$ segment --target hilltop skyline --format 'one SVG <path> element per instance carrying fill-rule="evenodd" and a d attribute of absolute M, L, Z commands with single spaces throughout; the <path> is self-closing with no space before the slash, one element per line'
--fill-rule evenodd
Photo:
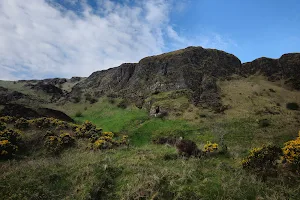
<path fill-rule="evenodd" d="M 174 1 L 170 0 L 134 1 L 136 0 L 116 1 L 92 0 L 33 0 L 29 1 L 12 0 L 0 2 L 0 30 L 1 34 L 0 43 L 0 78 L 5 80 L 81 76 L 87 76 L 96 71 L 114 67 L 126 62 L 136 62 L 145 57 L 172 51 L 189 46 L 202 46 L 206 48 L 216 48 L 234 54 L 243 62 L 248 62 L 260 57 L 279 58 L 283 53 L 299 52 L 300 40 L 300 14 L 296 11 L 300 10 L 300 4 L 297 0 L 281 1 L 247 1 L 242 3 L 236 0 L 224 2 L 223 1 L 193 0 Z"/>

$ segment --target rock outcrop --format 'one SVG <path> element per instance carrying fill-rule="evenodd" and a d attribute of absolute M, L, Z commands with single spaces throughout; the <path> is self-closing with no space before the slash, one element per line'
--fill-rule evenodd
<path fill-rule="evenodd" d="M 292 88 L 298 90 L 300 90 L 300 53 L 289 53 L 291 54 L 286 54 L 282 55 L 279 59 L 275 59 L 265 58 L 265 57 L 257 59 L 251 62 L 245 63 L 243 64 L 241 69 L 240 74 L 244 76 L 253 75 L 251 74 L 259 73 L 267 77 L 271 81 L 281 80 L 285 80 L 285 83 L 291 87 Z"/>
<path fill-rule="evenodd" d="M 230 79 L 234 74 L 245 77 L 256 74 L 260 74 L 265 76 L 271 81 L 284 80 L 287 86 L 293 89 L 300 90 L 300 53 L 285 54 L 278 59 L 272 59 L 263 57 L 247 63 L 242 64 L 238 58 L 231 54 L 215 49 L 205 49 L 201 47 L 189 47 L 184 49 L 179 50 L 155 56 L 146 57 L 137 63 L 125 63 L 117 67 L 101 71 L 94 72 L 87 78 L 74 77 L 70 79 L 64 79 L 60 78 L 39 80 L 19 81 L 24 83 L 29 88 L 38 91 L 42 91 L 48 95 L 51 103 L 60 101 L 64 102 L 68 100 L 78 102 L 82 99 L 90 98 L 95 99 L 102 96 L 117 97 L 123 97 L 126 101 L 135 103 L 140 108 L 144 107 L 151 110 L 151 101 L 147 101 L 147 107 L 145 107 L 146 100 L 149 96 L 163 92 L 186 90 L 188 94 L 187 97 L 190 103 L 200 106 L 213 109 L 217 112 L 223 112 L 226 106 L 222 105 L 219 88 L 217 83 L 219 80 Z M 2 95 L 2 101 L 5 102 L 24 97 L 21 92 L 8 95 Z M 0 93 L 4 94 L 8 92 L 0 88 Z"/>
<path fill-rule="evenodd" d="M 192 97 L 191 101 L 197 104 L 206 105 L 212 107 L 219 107 L 221 104 L 216 83 L 216 79 L 228 77 L 236 73 L 241 67 L 241 63 L 239 59 L 233 55 L 222 51 L 211 49 L 205 49 L 201 47 L 188 47 L 188 48 L 156 56 L 147 57 L 143 59 L 138 63 L 125 63 L 118 67 L 102 71 L 95 72 L 89 77 L 74 87 L 71 95 L 75 96 L 85 92 L 92 92 L 94 96 L 98 97 L 104 95 L 115 94 L 134 101 L 142 99 L 156 92 L 164 92 L 173 90 L 188 89 L 192 91 Z"/>
<path fill-rule="evenodd" d="M 28 119 L 43 117 L 51 117 L 65 121 L 72 122 L 74 122 L 74 120 L 70 117 L 64 113 L 60 111 L 52 109 L 46 108 L 33 108 L 26 106 L 18 104 L 6 104 L 2 110 L 0 110 L 0 116 L 11 116 L 19 118 L 22 117 Z"/>

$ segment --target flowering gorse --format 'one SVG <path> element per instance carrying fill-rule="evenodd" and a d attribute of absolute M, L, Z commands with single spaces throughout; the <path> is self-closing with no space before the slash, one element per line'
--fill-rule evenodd
<path fill-rule="evenodd" d="M 218 144 L 216 143 L 211 143 L 210 141 L 206 141 L 208 142 L 204 145 L 204 151 L 207 152 L 213 152 L 218 150 Z"/>
<path fill-rule="evenodd" d="M 283 149 L 283 154 L 285 159 L 289 164 L 293 165 L 298 168 L 300 168 L 300 132 L 299 130 L 298 137 L 294 140 L 292 140 L 285 143 Z"/>

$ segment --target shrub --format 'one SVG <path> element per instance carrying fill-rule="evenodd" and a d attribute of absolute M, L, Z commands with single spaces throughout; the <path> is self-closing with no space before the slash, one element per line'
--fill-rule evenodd
<path fill-rule="evenodd" d="M 297 103 L 293 102 L 289 103 L 287 103 L 286 106 L 287 109 L 292 110 L 299 110 L 299 105 Z"/>
<path fill-rule="evenodd" d="M 92 98 L 89 100 L 90 104 L 93 104 L 97 102 L 98 100 L 96 98 Z"/>
<path fill-rule="evenodd" d="M 93 149 L 106 149 L 111 148 L 112 144 L 110 142 L 106 142 L 108 141 L 101 139 L 99 139 L 95 141 L 93 145 Z"/>
<path fill-rule="evenodd" d="M 92 98 L 91 94 L 87 93 L 84 94 L 86 100 L 88 101 Z"/>
<path fill-rule="evenodd" d="M 75 133 L 77 137 L 89 138 L 93 135 L 98 135 L 100 136 L 102 132 L 102 129 L 96 128 L 96 126 L 90 122 L 89 121 L 85 121 L 82 125 L 77 127 Z"/>
<path fill-rule="evenodd" d="M 218 144 L 216 143 L 211 143 L 210 141 L 206 141 L 208 142 L 204 145 L 204 151 L 207 152 L 214 152 L 218 150 Z"/>
<path fill-rule="evenodd" d="M 89 101 L 91 105 L 92 104 L 93 104 L 97 102 L 98 100 L 96 98 L 92 97 L 92 95 L 88 93 L 85 94 L 86 101 Z"/>
<path fill-rule="evenodd" d="M 19 147 L 15 145 L 10 142 L 9 140 L 5 139 L 4 140 L 0 140 L 0 159 L 5 159 L 9 158 L 13 156 L 16 151 L 17 153 L 18 148 Z"/>
<path fill-rule="evenodd" d="M 6 123 L 11 123 L 15 122 L 16 118 L 15 117 L 7 116 L 2 116 L 1 118 L 0 116 L 0 121 Z"/>
<path fill-rule="evenodd" d="M 49 130 L 45 132 L 47 133 L 44 135 L 44 139 L 45 138 L 49 136 L 55 136 L 55 133 L 52 131 Z"/>
<path fill-rule="evenodd" d="M 295 167 L 299 169 L 300 167 L 300 130 L 299 132 L 299 136 L 294 140 L 289 141 L 284 144 L 283 153 L 285 160 L 290 164 Z"/>
<path fill-rule="evenodd" d="M 7 140 L 13 144 L 14 145 L 18 145 L 16 146 L 20 145 L 21 141 L 21 132 L 17 130 L 10 129 L 6 129 L 2 131 L 0 131 L 0 140 Z"/>
<path fill-rule="evenodd" d="M 75 113 L 75 117 L 83 117 L 83 115 L 81 111 L 78 111 Z"/>
<path fill-rule="evenodd" d="M 6 129 L 6 123 L 0 121 L 0 131 L 2 131 Z"/>
<path fill-rule="evenodd" d="M 79 96 L 74 96 L 76 97 L 72 97 L 72 101 L 75 103 L 79 103 L 81 101 L 81 97 Z"/>
<path fill-rule="evenodd" d="M 74 145 L 75 143 L 75 139 L 68 133 L 62 133 L 64 134 L 60 134 L 59 139 L 60 140 L 60 144 L 64 147 L 69 147 Z"/>
<path fill-rule="evenodd" d="M 108 101 L 110 104 L 114 104 L 115 103 L 115 99 L 110 97 L 108 97 Z"/>
<path fill-rule="evenodd" d="M 178 159 L 178 154 L 174 153 L 168 153 L 164 155 L 163 158 L 165 160 L 174 160 Z"/>
<path fill-rule="evenodd" d="M 47 136 L 45 140 L 44 145 L 49 153 L 56 154 L 58 154 L 60 151 L 62 146 L 61 145 L 60 138 L 56 136 Z"/>
<path fill-rule="evenodd" d="M 122 101 L 118 103 L 117 107 L 124 109 L 126 109 L 128 105 L 128 102 L 126 100 L 122 100 Z"/>
<path fill-rule="evenodd" d="M 259 127 L 263 128 L 266 127 L 270 126 L 270 121 L 267 119 L 262 119 L 258 121 Z"/>
<path fill-rule="evenodd" d="M 12 157 L 18 150 L 18 146 L 20 145 L 21 141 L 21 136 L 20 132 L 15 130 L 10 129 L 6 129 L 2 131 L 0 131 L 0 156 L 1 160 L 2 158 L 4 159 Z"/>
<path fill-rule="evenodd" d="M 55 120 L 57 120 L 52 118 L 48 118 L 42 117 L 44 118 L 39 118 L 28 121 L 37 128 L 47 128 L 51 127 L 51 125 L 55 124 Z"/>
<path fill-rule="evenodd" d="M 129 144 L 128 137 L 127 135 L 123 135 L 121 140 L 121 144 L 124 145 L 128 145 Z"/>
<path fill-rule="evenodd" d="M 152 140 L 153 143 L 156 144 L 165 144 L 174 145 L 176 142 L 177 138 L 172 136 L 165 137 L 157 136 L 158 137 L 154 137 Z"/>
<path fill-rule="evenodd" d="M 64 121 L 58 120 L 54 122 L 53 125 L 54 126 L 56 126 L 56 130 L 64 130 L 72 128 L 72 127 L 71 123 L 66 122 Z"/>
<path fill-rule="evenodd" d="M 282 149 L 276 146 L 264 146 L 260 148 L 255 148 L 250 151 L 248 156 L 242 161 L 242 165 L 244 169 L 248 169 L 260 174 L 264 176 L 272 175 L 272 174 L 276 173 L 276 170 L 278 163 L 277 161 L 280 160 L 280 156 L 282 155 Z"/>
<path fill-rule="evenodd" d="M 28 120 L 27 120 L 23 118 L 19 118 L 21 119 L 17 119 L 15 122 L 14 127 L 18 129 L 24 130 L 28 128 L 29 127 L 29 123 Z"/>
<path fill-rule="evenodd" d="M 157 117 L 163 119 L 168 116 L 168 112 L 166 111 L 160 111 L 162 112 L 158 113 Z"/>

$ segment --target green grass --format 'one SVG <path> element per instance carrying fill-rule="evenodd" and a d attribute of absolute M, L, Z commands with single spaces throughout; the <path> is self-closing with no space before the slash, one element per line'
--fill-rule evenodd
<path fill-rule="evenodd" d="M 148 119 L 147 112 L 134 107 L 123 109 L 109 103 L 106 99 L 102 99 L 90 107 L 85 111 L 82 112 L 83 117 L 75 117 L 75 120 L 82 122 L 88 120 L 100 127 L 105 131 L 109 131 L 118 132 L 128 130 L 128 128 L 133 126 L 133 123 L 136 124 L 144 121 Z"/>
<path fill-rule="evenodd" d="M 130 136 L 130 147 L 101 151 L 91 151 L 87 140 L 78 139 L 76 146 L 62 152 L 60 156 L 54 157 L 44 154 L 42 143 L 37 146 L 35 142 L 42 142 L 42 138 L 39 133 L 31 130 L 24 133 L 24 140 L 32 146 L 38 152 L 30 152 L 21 156 L 14 160 L 0 162 L 0 196 L 4 199 L 202 199 L 207 200 L 216 199 L 299 199 L 300 189 L 299 177 L 288 179 L 283 176 L 273 177 L 264 181 L 241 168 L 241 161 L 252 147 L 259 147 L 265 144 L 274 144 L 281 145 L 285 142 L 297 136 L 299 125 L 299 114 L 282 111 L 283 115 L 256 115 L 252 113 L 243 116 L 244 110 L 232 109 L 232 113 L 217 116 L 210 114 L 207 118 L 196 121 L 188 121 L 181 118 L 162 119 L 149 117 L 146 110 L 133 107 L 124 109 L 116 107 L 120 99 L 112 104 L 105 98 L 101 98 L 96 104 L 83 103 L 76 104 L 70 103 L 60 108 L 80 122 L 89 120 L 105 131 L 121 132 L 126 133 Z M 165 159 L 169 155 L 176 155 L 176 148 L 164 145 L 155 145 L 151 143 L 152 138 L 160 136 L 182 136 L 196 142 L 199 148 L 202 148 L 206 141 L 219 142 L 222 137 L 229 150 L 229 155 L 220 155 L 198 159 L 194 158 L 186 159 L 169 156 L 174 159 Z M 160 93 L 152 96 L 156 101 L 174 105 L 181 99 L 184 104 L 186 98 L 181 96 L 169 100 L 170 93 Z M 269 127 L 259 127 L 258 120 L 265 118 L 271 121 Z M 244 101 L 238 92 L 231 95 L 241 101 Z M 81 112 L 83 117 L 75 117 L 76 112 Z M 57 105 L 48 105 L 53 108 Z"/>
<path fill-rule="evenodd" d="M 185 121 L 181 120 L 165 120 L 157 118 L 150 118 L 146 110 L 134 107 L 130 107 L 125 109 L 119 108 L 114 104 L 110 104 L 106 99 L 102 99 L 97 103 L 88 108 L 87 110 L 82 112 L 82 117 L 75 117 L 75 120 L 81 122 L 88 120 L 100 127 L 105 131 L 120 132 L 125 132 L 130 135 L 131 143 L 138 146 L 144 145 L 150 142 L 153 135 L 162 135 L 181 134 L 181 136 L 188 135 L 185 131 L 192 131 L 198 128 L 192 125 Z"/>
<path fill-rule="evenodd" d="M 220 156 L 200 159 L 193 158 L 186 160 L 180 158 L 172 160 L 165 160 L 163 155 L 176 153 L 174 148 L 161 145 L 146 145 L 142 147 L 132 147 L 128 149 L 110 150 L 103 152 L 98 151 L 94 152 L 75 148 L 67 150 L 59 157 L 43 157 L 33 160 L 24 160 L 1 163 L 0 186 L 0 192 L 3 199 L 101 199 L 224 199 L 255 199 L 259 198 L 270 199 L 296 199 L 300 194 L 300 189 L 298 184 L 291 185 L 285 182 L 280 178 L 263 182 L 253 175 L 236 166 L 237 161 Z"/>

